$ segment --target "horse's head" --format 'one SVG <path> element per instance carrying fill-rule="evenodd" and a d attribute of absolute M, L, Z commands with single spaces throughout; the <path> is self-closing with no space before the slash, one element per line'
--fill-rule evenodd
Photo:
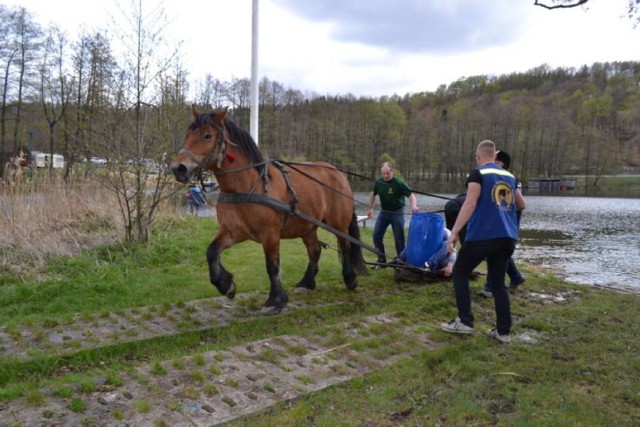
<path fill-rule="evenodd" d="M 225 134 L 224 122 L 227 115 L 227 108 L 220 109 L 209 113 L 201 113 L 197 107 L 193 105 L 192 110 L 195 120 L 187 130 L 183 147 L 171 163 L 171 169 L 177 181 L 185 183 L 190 181 L 204 170 L 214 170 L 217 164 L 219 168 L 225 154 L 228 140 Z"/>

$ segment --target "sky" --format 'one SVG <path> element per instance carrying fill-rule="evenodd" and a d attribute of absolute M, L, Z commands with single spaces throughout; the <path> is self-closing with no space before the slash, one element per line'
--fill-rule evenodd
<path fill-rule="evenodd" d="M 633 21 L 625 16 L 627 0 L 590 0 L 586 7 L 550 11 L 533 5 L 533 0 L 258 0 L 258 75 L 280 83 L 285 87 L 319 95 L 347 95 L 375 97 L 432 91 L 466 77 L 481 75 L 500 75 L 526 71 L 544 64 L 552 67 L 577 68 L 597 62 L 640 60 L 640 27 L 633 29 Z M 202 80 L 207 73 L 222 81 L 251 77 L 252 0 L 142 0 L 150 9 L 162 3 L 167 14 L 166 41 L 168 47 L 182 42 L 181 54 L 192 80 Z M 119 16 L 118 4 L 128 9 L 130 0 L 0 0 L 0 4 L 25 7 L 41 25 L 56 24 L 74 40 L 79 30 L 108 29 L 113 18 Z"/>

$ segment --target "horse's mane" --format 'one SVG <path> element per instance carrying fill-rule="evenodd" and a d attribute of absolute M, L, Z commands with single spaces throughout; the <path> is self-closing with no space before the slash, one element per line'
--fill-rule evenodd
<path fill-rule="evenodd" d="M 236 125 L 231 119 L 225 117 L 224 122 L 224 126 L 231 137 L 231 142 L 238 146 L 243 155 L 252 163 L 256 165 L 256 169 L 262 174 L 266 166 L 264 157 L 250 134 Z M 220 110 L 209 113 L 200 114 L 193 123 L 189 126 L 189 130 L 194 130 L 203 127 L 211 126 L 216 128 L 213 118 L 222 111 Z"/>
<path fill-rule="evenodd" d="M 242 152 L 252 163 L 256 164 L 263 163 L 265 160 L 263 155 L 249 133 L 237 126 L 234 122 L 227 118 L 224 123 L 227 130 L 231 136 L 231 140 L 238 145 Z"/>
<path fill-rule="evenodd" d="M 262 165 L 265 160 L 263 155 L 255 142 L 249 133 L 237 126 L 232 120 L 225 118 L 224 121 L 224 125 L 231 137 L 231 142 L 237 145 L 244 156 L 252 163 L 258 165 Z M 212 113 L 208 113 L 200 114 L 190 126 L 189 129 L 194 130 L 201 127 L 210 126 L 215 126 L 213 118 L 220 111 L 215 111 Z"/>

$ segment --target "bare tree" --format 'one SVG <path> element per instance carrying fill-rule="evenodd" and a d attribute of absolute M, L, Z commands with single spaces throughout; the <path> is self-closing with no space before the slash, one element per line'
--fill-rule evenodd
<path fill-rule="evenodd" d="M 67 42 L 65 34 L 55 27 L 51 27 L 49 34 L 45 41 L 42 60 L 40 68 L 40 98 L 44 116 L 48 124 L 49 138 L 49 153 L 53 154 L 55 150 L 55 128 L 64 115 L 69 102 L 70 92 L 70 88 L 73 83 L 65 68 L 65 62 Z M 52 162 L 49 162 L 49 173 L 51 173 Z M 68 157 L 68 150 L 64 149 L 63 152 Z M 67 168 L 66 178 L 70 172 Z"/>
<path fill-rule="evenodd" d="M 215 78 L 210 73 L 205 76 L 204 83 L 200 84 L 196 92 L 196 105 L 209 106 L 213 108 L 228 106 L 228 102 L 229 84 L 225 82 L 221 82 L 219 79 Z"/>
<path fill-rule="evenodd" d="M 68 142 L 72 155 L 69 156 L 69 163 L 73 163 L 80 156 L 88 158 L 94 155 L 107 156 L 106 142 L 109 141 L 106 123 L 112 109 L 110 99 L 112 87 L 115 87 L 114 78 L 116 63 L 113 56 L 110 42 L 100 31 L 90 35 L 86 34 L 81 35 L 80 40 L 76 43 L 73 56 L 74 82 L 72 107 L 73 113 L 65 116 Z M 90 173 L 90 162 L 85 172 Z"/>
<path fill-rule="evenodd" d="M 16 44 L 12 42 L 11 31 L 2 31 L 0 34 L 0 57 L 2 60 L 2 82 L 0 108 L 0 153 L 4 154 L 7 151 L 5 147 L 7 123 L 8 102 L 10 94 L 11 75 L 11 71 L 14 66 L 19 50 Z M 0 25 L 2 28 L 9 29 L 13 27 L 12 22 L 12 12 L 3 5 L 0 5 Z M 0 157 L 0 176 L 3 176 L 4 159 Z"/>
<path fill-rule="evenodd" d="M 126 27 L 116 30 L 124 49 L 124 62 L 116 84 L 118 88 L 114 102 L 114 120 L 110 126 L 109 147 L 110 157 L 115 160 L 109 179 L 111 187 L 117 195 L 125 225 L 126 240 L 144 243 L 149 239 L 151 225 L 158 211 L 160 203 L 167 196 L 166 191 L 169 180 L 165 170 L 166 155 L 171 145 L 162 131 L 167 129 L 162 125 L 161 96 L 162 76 L 168 74 L 173 61 L 177 56 L 177 50 L 169 51 L 163 34 L 168 23 L 163 5 L 151 7 L 142 0 L 132 0 L 128 10 L 120 9 L 127 23 Z"/>
<path fill-rule="evenodd" d="M 22 145 L 19 140 L 21 117 L 25 88 L 29 83 L 32 73 L 33 61 L 38 55 L 40 32 L 40 28 L 33 22 L 30 14 L 22 7 L 10 9 L 0 4 L 0 24 L 3 30 L 0 34 L 0 62 L 2 69 L 1 82 L 0 121 L 0 154 L 9 151 L 16 152 Z M 10 130 L 9 125 L 13 121 L 12 146 L 7 146 L 7 134 Z M 1 172 L 5 161 L 0 161 L 0 174 Z"/>
<path fill-rule="evenodd" d="M 20 138 L 21 118 L 24 98 L 26 90 L 29 88 L 33 78 L 35 62 L 39 54 L 41 43 L 42 30 L 38 25 L 34 23 L 30 14 L 25 8 L 19 8 L 16 13 L 14 21 L 14 28 L 15 42 L 18 51 L 16 61 L 17 69 L 17 79 L 15 107 L 15 123 L 13 135 L 14 145 L 14 152 L 21 143 Z"/>

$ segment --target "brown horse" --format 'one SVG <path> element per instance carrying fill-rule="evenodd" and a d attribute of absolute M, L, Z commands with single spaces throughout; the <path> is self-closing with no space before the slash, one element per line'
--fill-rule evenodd
<path fill-rule="evenodd" d="M 317 235 L 318 225 L 326 224 L 335 230 L 340 250 L 344 283 L 350 291 L 357 287 L 357 272 L 366 272 L 361 246 L 349 242 L 359 238 L 352 191 L 346 178 L 331 164 L 320 162 L 286 165 L 277 161 L 265 159 L 250 135 L 227 118 L 227 108 L 203 114 L 194 105 L 193 112 L 195 120 L 187 130 L 183 147 L 171 164 L 171 169 L 178 182 L 187 183 L 206 169 L 215 174 L 220 190 L 216 208 L 219 230 L 207 250 L 210 280 L 223 295 L 233 299 L 236 290 L 233 275 L 222 266 L 220 259 L 223 250 L 243 241 L 252 240 L 263 245 L 270 284 L 270 293 L 265 305 L 265 312 L 278 312 L 287 304 L 288 296 L 280 282 L 280 239 L 301 238 L 305 244 L 309 260 L 306 271 L 295 289 L 314 290 L 321 248 Z"/>

